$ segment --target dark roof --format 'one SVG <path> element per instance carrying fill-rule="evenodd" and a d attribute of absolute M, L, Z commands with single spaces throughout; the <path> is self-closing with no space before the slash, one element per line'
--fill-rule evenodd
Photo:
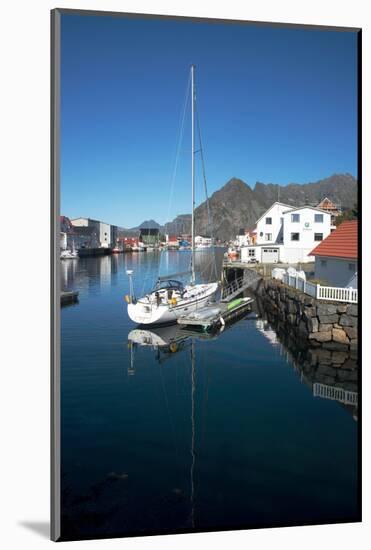
<path fill-rule="evenodd" d="M 350 221 L 345 221 L 315 248 L 308 255 L 332 257 L 357 259 L 358 255 L 358 220 L 352 220 Z"/>

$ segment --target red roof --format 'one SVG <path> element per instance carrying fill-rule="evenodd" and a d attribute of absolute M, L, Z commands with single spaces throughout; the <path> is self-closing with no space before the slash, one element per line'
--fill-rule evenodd
<path fill-rule="evenodd" d="M 308 254 L 310 255 L 357 259 L 358 255 L 358 220 L 352 220 L 344 222 L 315 248 Z"/>

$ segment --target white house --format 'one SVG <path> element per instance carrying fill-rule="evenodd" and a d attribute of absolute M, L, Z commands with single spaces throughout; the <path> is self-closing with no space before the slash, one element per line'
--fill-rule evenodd
<path fill-rule="evenodd" d="M 241 249 L 241 260 L 248 262 L 252 259 L 264 263 L 300 263 L 314 261 L 314 257 L 309 255 L 315 244 L 330 235 L 331 214 L 315 207 L 305 206 L 297 208 L 276 202 L 257 221 L 256 231 L 257 237 L 255 244 Z"/>
<path fill-rule="evenodd" d="M 344 222 L 315 248 L 311 251 L 311 255 L 315 257 L 315 277 L 328 285 L 342 288 L 347 287 L 357 288 L 357 270 L 358 248 L 358 224 L 357 220 L 353 220 Z"/>

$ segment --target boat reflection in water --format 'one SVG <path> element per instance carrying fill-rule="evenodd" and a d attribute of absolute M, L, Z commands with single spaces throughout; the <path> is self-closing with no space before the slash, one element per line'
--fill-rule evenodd
<path fill-rule="evenodd" d="M 138 346 L 146 346 L 155 351 L 157 360 L 161 363 L 178 352 L 191 347 L 194 340 L 201 340 L 206 341 L 213 340 L 219 337 L 221 333 L 229 328 L 242 319 L 239 320 L 211 332 L 194 330 L 175 324 L 164 326 L 154 327 L 149 330 L 140 327 L 132 330 L 128 335 L 128 343 L 131 350 L 131 357 L 130 366 L 128 370 L 128 374 L 135 374 L 135 368 L 134 361 L 135 351 Z"/>
<path fill-rule="evenodd" d="M 195 340 L 214 340 L 220 336 L 224 331 L 241 321 L 241 316 L 240 319 L 211 332 L 207 331 L 198 331 L 175 324 L 167 326 L 157 327 L 150 330 L 139 328 L 132 330 L 128 335 L 128 340 L 131 353 L 130 367 L 128 369 L 128 375 L 135 375 L 135 367 L 134 363 L 135 351 L 137 346 L 146 346 L 152 349 L 156 354 L 157 361 L 161 363 L 177 354 L 179 352 L 185 352 L 189 351 L 190 355 L 191 369 L 191 385 L 190 389 L 191 397 L 191 408 L 190 412 L 191 432 L 190 450 L 191 460 L 189 477 L 190 481 L 189 499 L 190 511 L 189 519 L 191 528 L 195 528 L 195 477 L 196 455 L 196 424 L 195 415 L 196 371 L 195 367 L 196 355 Z M 245 314 L 242 318 L 247 318 L 250 314 Z"/>
<path fill-rule="evenodd" d="M 333 352 L 323 349 L 298 349 L 292 346 L 289 339 L 266 320 L 258 316 L 253 311 L 242 317 L 245 319 L 254 320 L 257 330 L 267 339 L 272 347 L 278 348 L 281 356 L 285 357 L 287 364 L 294 368 L 301 380 L 311 391 L 314 397 L 336 401 L 350 412 L 354 420 L 358 420 L 358 367 L 356 358 L 352 354 Z M 131 331 L 128 336 L 129 346 L 131 350 L 130 363 L 128 374 L 135 375 L 135 350 L 137 346 L 148 346 L 155 351 L 157 361 L 161 363 L 180 351 L 192 346 L 193 340 L 214 340 L 220 336 L 223 330 L 227 330 L 241 321 L 241 318 L 213 332 L 199 331 L 177 325 L 159 327 L 148 330 L 138 328 Z"/>

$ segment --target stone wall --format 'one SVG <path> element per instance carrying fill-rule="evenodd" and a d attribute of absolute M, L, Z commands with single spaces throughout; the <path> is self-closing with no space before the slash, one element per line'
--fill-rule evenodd
<path fill-rule="evenodd" d="M 261 300 L 268 317 L 272 317 L 276 322 L 283 323 L 287 331 L 292 331 L 293 336 L 299 341 L 311 347 L 320 347 L 332 351 L 356 351 L 358 344 L 358 306 L 354 304 L 328 302 L 316 299 L 293 288 L 287 286 L 279 281 L 271 279 L 266 279 L 261 282 L 256 291 Z"/>

